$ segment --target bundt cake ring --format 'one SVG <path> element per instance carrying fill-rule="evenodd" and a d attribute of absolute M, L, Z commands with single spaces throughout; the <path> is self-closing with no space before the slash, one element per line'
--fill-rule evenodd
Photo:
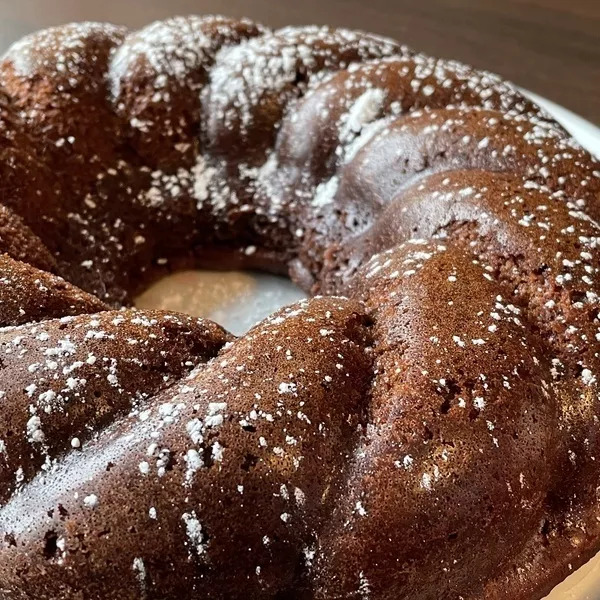
<path fill-rule="evenodd" d="M 537 600 L 600 549 L 599 311 L 600 167 L 557 123 L 498 76 L 417 54 L 393 41 L 358 32 L 309 26 L 270 31 L 249 21 L 214 17 L 186 17 L 160 22 L 134 33 L 110 25 L 87 23 L 48 29 L 17 41 L 0 63 L 0 204 L 0 599 L 5 600 L 365 599 L 378 600 Z M 134 296 L 158 276 L 187 265 L 286 272 L 314 297 L 278 311 L 238 339 L 211 322 L 182 315 L 130 308 Z"/>

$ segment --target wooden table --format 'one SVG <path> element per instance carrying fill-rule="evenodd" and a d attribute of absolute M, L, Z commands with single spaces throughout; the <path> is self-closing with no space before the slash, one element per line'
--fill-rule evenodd
<path fill-rule="evenodd" d="M 219 13 L 234 16 L 247 16 L 274 27 L 286 24 L 324 23 L 368 30 L 391 36 L 418 49 L 437 56 L 456 58 L 482 68 L 495 71 L 518 84 L 565 106 L 600 125 L 600 0 L 220 0 L 0 0 L 0 50 L 30 30 L 73 20 L 105 20 L 138 27 L 153 20 L 175 14 L 198 13 Z"/>

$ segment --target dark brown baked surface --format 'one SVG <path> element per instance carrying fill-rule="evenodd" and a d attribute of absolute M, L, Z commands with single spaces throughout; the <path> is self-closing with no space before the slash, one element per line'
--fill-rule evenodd
<path fill-rule="evenodd" d="M 252 22 L 221 17 L 178 17 L 135 32 L 107 24 L 81 23 L 40 31 L 16 43 L 0 62 L 0 454 L 0 598 L 10 600 L 360 599 L 383 600 L 537 600 L 600 548 L 600 487 L 599 316 L 600 164 L 548 115 L 497 76 L 452 61 L 430 58 L 375 35 L 323 27 L 291 27 L 273 32 Z M 159 276 L 184 266 L 257 268 L 286 273 L 314 297 L 274 314 L 238 339 L 202 318 L 129 308 L 134 295 Z"/>

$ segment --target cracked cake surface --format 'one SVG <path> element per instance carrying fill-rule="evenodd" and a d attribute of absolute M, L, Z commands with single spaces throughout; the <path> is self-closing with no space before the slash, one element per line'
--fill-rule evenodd
<path fill-rule="evenodd" d="M 0 60 L 0 442 L 0 598 L 8 600 L 214 599 L 537 600 L 600 549 L 599 455 L 600 293 L 600 164 L 553 119 L 502 78 L 454 61 L 427 57 L 385 37 L 316 25 L 271 30 L 257 23 L 217 16 L 188 16 L 154 23 L 138 31 L 101 23 L 76 23 L 37 32 L 15 43 Z M 184 267 L 249 268 L 287 274 L 312 297 L 282 309 L 237 338 L 208 320 L 174 313 L 131 308 L 132 298 L 158 277 Z"/>

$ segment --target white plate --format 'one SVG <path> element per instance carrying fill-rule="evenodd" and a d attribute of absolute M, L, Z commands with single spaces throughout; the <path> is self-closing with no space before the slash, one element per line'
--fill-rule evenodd
<path fill-rule="evenodd" d="M 534 101 L 550 113 L 556 119 L 586 148 L 596 156 L 600 158 L 600 129 L 588 121 L 569 110 L 528 90 L 521 90 Z"/>
<path fill-rule="evenodd" d="M 162 308 L 210 318 L 234 333 L 239 335 L 280 307 L 305 297 L 304 293 L 287 279 L 265 274 L 233 272 L 186 271 L 167 277 L 151 287 L 137 299 L 136 305 L 141 308 Z M 600 600 L 600 554 L 562 583 L 545 600 Z M 591 152 L 600 157 L 600 129 L 568 110 L 550 101 L 524 90 L 531 98 L 550 113 L 567 128 L 578 141 Z"/>
<path fill-rule="evenodd" d="M 136 299 L 135 303 L 138 308 L 160 308 L 208 318 L 218 323 L 236 335 L 242 335 L 255 324 L 282 307 L 307 296 L 287 278 L 262 273 L 233 271 L 229 272 L 190 270 L 167 276 L 152 286 Z"/>

